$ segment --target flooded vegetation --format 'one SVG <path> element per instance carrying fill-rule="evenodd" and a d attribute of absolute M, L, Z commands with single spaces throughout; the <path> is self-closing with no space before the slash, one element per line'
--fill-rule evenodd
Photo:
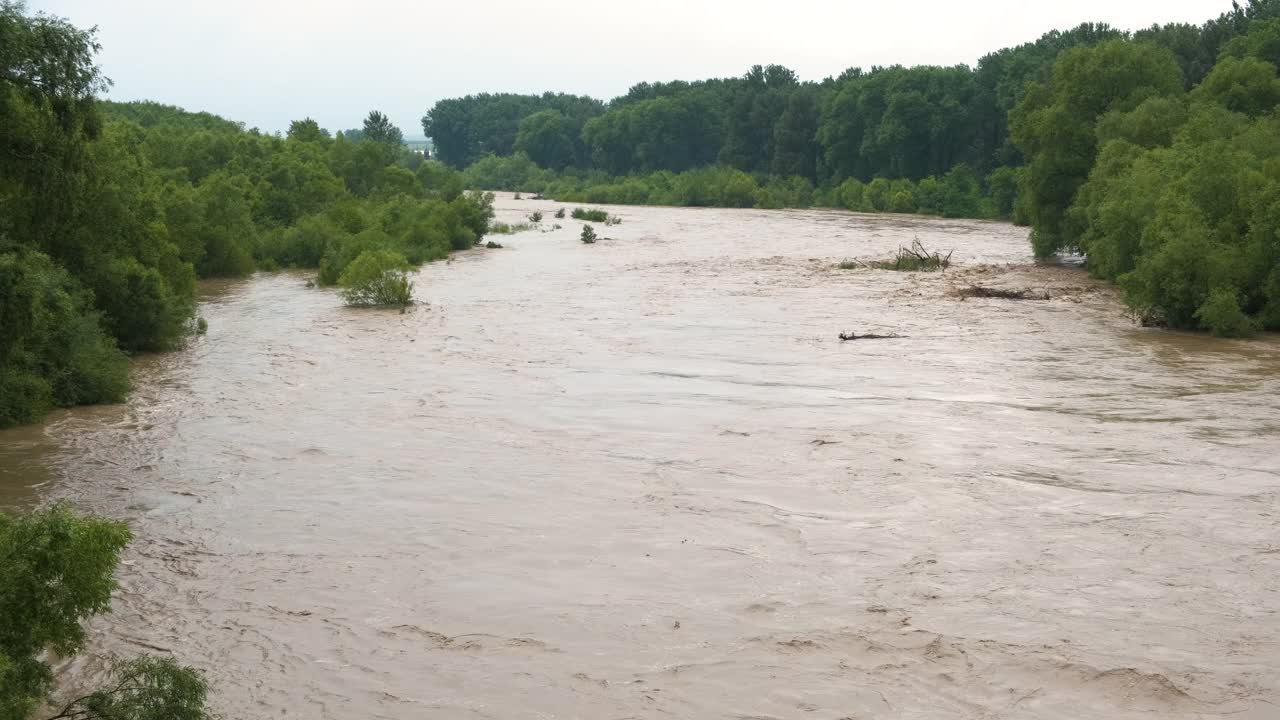
<path fill-rule="evenodd" d="M 1280 347 L 1272 337 L 1242 342 L 1135 327 L 1109 287 L 1070 265 L 1033 265 L 1025 230 L 1003 224 L 820 211 L 607 208 L 624 219 L 593 252 L 582 252 L 577 227 L 511 236 L 504 252 L 468 251 L 415 272 L 418 304 L 406 312 L 349 310 L 335 291 L 305 288 L 308 275 L 284 273 L 201 285 L 208 332 L 181 352 L 138 358 L 129 404 L 54 412 L 45 424 L 0 432 L 0 501 L 12 509 L 72 497 L 80 508 L 127 521 L 137 537 L 124 556 L 113 612 L 90 622 L 91 651 L 61 670 L 70 685 L 94 685 L 107 667 L 99 656 L 173 652 L 208 675 L 211 707 L 229 717 L 712 717 L 1142 718 L 1269 717 L 1280 698 L 1280 626 L 1273 615 L 1280 579 L 1275 503 L 1280 491 Z M 836 269 L 841 257 L 888 257 L 917 238 L 927 247 L 956 248 L 950 269 L 930 274 Z M 1041 303 L 954 296 L 969 285 L 1047 292 Z M 554 203 L 498 197 L 497 220 L 512 223 Z M 900 339 L 840 342 L 848 329 Z"/>

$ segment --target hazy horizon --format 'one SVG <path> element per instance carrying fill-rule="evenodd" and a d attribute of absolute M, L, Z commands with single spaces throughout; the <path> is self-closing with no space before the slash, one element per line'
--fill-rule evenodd
<path fill-rule="evenodd" d="M 461 6 L 369 0 L 356 8 L 328 0 L 257 3 L 241 0 L 176 7 L 160 0 L 28 0 L 30 9 L 65 17 L 80 27 L 99 26 L 102 70 L 116 83 L 107 97 L 116 100 L 148 100 L 211 112 L 269 132 L 284 131 L 291 120 L 309 116 L 333 132 L 359 126 L 370 109 L 382 109 L 411 138 L 422 137 L 420 118 L 438 99 L 482 92 L 563 92 L 612 99 L 638 82 L 739 76 L 754 64 L 782 63 L 808 81 L 836 75 L 848 68 L 898 64 L 973 65 L 988 52 L 1034 40 L 1050 30 L 1071 28 L 1083 22 L 1103 22 L 1127 30 L 1174 22 L 1201 23 L 1230 9 L 1230 1 L 1181 0 L 1120 3 L 1084 0 L 1069 5 L 1001 0 L 966 6 L 934 0 L 893 7 L 828 6 L 815 0 L 780 5 L 753 0 L 731 3 L 684 3 L 656 0 L 641 7 L 601 7 L 579 0 L 531 5 L 504 0 Z"/>

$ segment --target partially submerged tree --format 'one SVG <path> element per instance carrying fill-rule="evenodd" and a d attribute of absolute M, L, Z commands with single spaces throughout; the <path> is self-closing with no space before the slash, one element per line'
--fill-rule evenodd
<path fill-rule="evenodd" d="M 142 657 L 117 665 L 113 671 L 113 682 L 109 686 L 73 700 L 62 707 L 58 714 L 51 716 L 46 720 L 204 720 L 210 716 L 206 709 L 207 683 L 200 674 L 167 658 Z"/>
<path fill-rule="evenodd" d="M 116 583 L 112 575 L 132 534 L 123 523 L 77 514 L 62 504 L 46 510 L 18 515 L 0 514 L 0 720 L 26 720 L 46 701 L 54 687 L 54 675 L 45 657 L 48 650 L 67 657 L 81 651 L 87 636 L 81 622 L 93 615 L 108 611 Z M 198 672 L 167 659 L 141 658 L 118 667 L 116 684 L 94 692 L 67 705 L 55 718 L 78 720 L 199 720 L 205 717 L 205 682 Z"/>
<path fill-rule="evenodd" d="M 339 280 L 342 296 L 348 305 L 359 307 L 384 306 L 406 306 L 412 304 L 413 283 L 408 276 L 410 266 L 402 254 L 386 250 L 368 250 L 357 257 L 342 274 Z"/>
<path fill-rule="evenodd" d="M 402 131 L 392 123 L 388 117 L 379 111 L 375 110 L 370 112 L 364 122 L 363 129 L 363 135 L 365 139 L 397 147 L 401 146 L 404 141 Z"/>

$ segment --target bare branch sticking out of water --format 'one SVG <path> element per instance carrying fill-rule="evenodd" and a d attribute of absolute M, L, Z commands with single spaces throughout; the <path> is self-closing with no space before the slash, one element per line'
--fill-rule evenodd
<path fill-rule="evenodd" d="M 897 254 L 893 259 L 873 261 L 869 264 L 856 259 L 852 261 L 847 260 L 839 264 L 839 269 L 854 269 L 859 266 L 869 269 L 874 269 L 911 272 L 927 272 L 945 270 L 950 266 L 953 251 L 949 251 L 945 256 L 937 252 L 929 252 L 917 238 L 912 244 L 910 248 L 900 247 Z"/>

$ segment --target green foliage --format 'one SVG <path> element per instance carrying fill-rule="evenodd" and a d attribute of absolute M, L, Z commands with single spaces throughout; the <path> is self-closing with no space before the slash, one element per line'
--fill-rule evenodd
<path fill-rule="evenodd" d="M 343 270 L 338 283 L 342 288 L 341 294 L 347 305 L 360 307 L 379 306 L 406 306 L 412 304 L 413 283 L 408 276 L 409 265 L 404 256 L 392 251 L 371 249 L 361 253 Z"/>
<path fill-rule="evenodd" d="M 811 183 L 805 178 L 798 176 L 772 176 L 761 186 L 757 189 L 754 195 L 754 207 L 767 209 L 798 208 L 810 207 L 813 203 L 814 189 Z"/>
<path fill-rule="evenodd" d="M 580 237 L 581 242 L 585 244 L 594 244 L 598 238 L 594 227 L 590 225 L 584 225 Z"/>
<path fill-rule="evenodd" d="M 1110 107 L 1090 124 L 1072 120 L 1082 130 L 1036 138 L 1043 156 L 1064 157 L 1074 139 L 1087 132 L 1098 142 L 1096 156 L 1087 164 L 1088 176 L 1064 208 L 1064 195 L 1029 192 L 1034 216 L 1056 215 L 1059 227 L 1075 240 L 1069 245 L 1086 253 L 1092 273 L 1119 282 L 1129 306 L 1147 323 L 1208 330 L 1220 335 L 1241 336 L 1258 329 L 1280 329 L 1280 245 L 1276 235 L 1280 217 L 1280 125 L 1273 111 L 1279 101 L 1276 66 L 1249 53 L 1266 53 L 1276 28 L 1271 22 L 1257 22 L 1252 31 L 1230 42 L 1219 63 L 1203 75 L 1203 81 L 1185 96 L 1162 83 L 1158 92 L 1139 86 L 1126 97 L 1114 92 Z M 1108 71 L 1133 65 L 1132 52 L 1152 53 L 1136 45 L 1127 60 L 1113 48 Z M 1092 75 L 1085 91 L 1097 93 L 1097 78 Z M 1040 157 L 1033 157 L 1028 173 L 1035 173 Z M 1063 62 L 1081 62 L 1064 55 Z M 1095 98 L 1094 109 L 1105 104 Z M 1058 103 L 1080 101 L 1067 97 Z"/>
<path fill-rule="evenodd" d="M 438 101 L 422 120 L 424 134 L 432 139 L 436 155 L 442 162 L 459 169 L 470 166 L 485 155 L 508 156 L 516 151 L 522 123 L 526 118 L 544 111 L 554 111 L 571 123 L 573 129 L 561 128 L 560 120 L 548 118 L 525 127 L 525 150 L 539 151 L 545 141 L 550 149 L 559 151 L 557 135 L 566 130 L 576 143 L 587 120 L 603 112 L 603 102 L 587 97 L 547 93 L 540 96 L 484 93 L 465 97 Z M 489 189 L 506 189 L 493 186 L 471 186 Z"/>
<path fill-rule="evenodd" d="M 318 123 L 313 119 L 309 117 L 299 121 L 292 121 L 286 136 L 290 139 L 302 142 L 317 142 L 327 139 L 331 136 L 328 131 L 320 127 Z"/>
<path fill-rule="evenodd" d="M 1237 293 L 1233 288 L 1213 288 L 1205 301 L 1195 312 L 1195 317 L 1201 325 L 1212 330 L 1215 335 L 1227 337 L 1242 337 L 1252 334 L 1256 328 L 1256 323 L 1242 310 Z"/>
<path fill-rule="evenodd" d="M 78 516 L 62 505 L 44 511 L 16 516 L 0 514 L 0 720 L 25 720 L 53 688 L 53 674 L 42 654 L 48 649 L 66 657 L 80 651 L 86 637 L 81 622 L 90 616 L 108 610 L 115 584 L 112 575 L 131 533 L 122 523 Z"/>
<path fill-rule="evenodd" d="M 592 222 L 605 222 L 609 219 L 609 215 L 605 210 L 593 209 L 575 208 L 571 214 L 571 218 L 579 220 L 586 220 Z"/>
<path fill-rule="evenodd" d="M 197 273 L 203 277 L 238 276 L 250 273 L 254 268 L 253 252 L 256 242 L 258 229 L 253 220 L 251 209 L 254 191 L 247 178 L 222 171 L 217 171 L 205 179 L 196 190 L 196 202 L 202 211 L 197 226 L 191 229 L 204 251 L 196 266 Z"/>
<path fill-rule="evenodd" d="M 565 219 L 565 208 L 559 208 L 556 212 L 554 216 L 557 219 Z"/>
<path fill-rule="evenodd" d="M 107 87 L 93 61 L 98 46 L 94 34 L 47 15 L 28 15 L 23 4 L 0 1 L 0 208 L 0 251 L 16 309 L 40 319 L 31 333 L 0 327 L 0 335 L 15 338 L 0 355 L 0 425 L 34 420 L 54 406 L 119 400 L 126 386 L 124 353 L 175 349 L 194 331 L 196 277 L 243 276 L 258 268 L 323 265 L 321 276 L 331 283 L 364 248 L 395 250 L 416 265 L 473 245 L 486 231 L 493 209 L 483 196 L 464 196 L 461 173 L 405 149 L 400 131 L 381 113 L 371 112 L 362 129 L 333 138 L 310 118 L 291 123 L 287 138 L 263 134 L 219 117 L 150 102 L 127 103 L 99 102 L 92 96 Z"/>
<path fill-rule="evenodd" d="M 165 658 L 142 657 L 114 666 L 110 685 L 71 702 L 49 720 L 203 720 L 211 717 L 206 708 L 207 684 L 200 672 L 179 665 L 171 659 Z"/>
<path fill-rule="evenodd" d="M 582 153 L 580 138 L 581 125 L 557 110 L 549 109 L 529 115 L 520 121 L 514 145 L 515 151 L 526 155 L 539 166 L 560 171 L 577 162 Z"/>
<path fill-rule="evenodd" d="M 1018 195 L 1020 172 L 1017 168 L 1001 167 L 993 171 L 987 178 L 987 186 L 995 217 L 1008 219 L 1014 216 Z"/>
<path fill-rule="evenodd" d="M 769 209 L 809 207 L 819 205 L 864 212 L 920 213 L 964 217 L 984 218 L 998 216 L 995 203 L 983 193 L 981 185 L 972 170 L 960 164 L 940 180 L 928 176 L 916 185 L 905 179 L 878 178 L 868 185 L 851 178 L 834 187 L 816 188 L 802 176 L 764 176 L 761 182 L 746 173 L 728 168 L 707 168 L 680 173 L 659 172 L 648 175 L 616 178 L 595 174 L 583 179 L 564 176 L 549 185 L 544 192 L 557 200 L 628 204 L 723 207 L 751 207 Z M 1017 190 L 1016 183 L 1017 171 L 1009 169 L 995 177 L 1004 179 L 1007 208 L 1002 216 L 1009 217 Z M 602 211 L 594 216 L 583 215 L 584 209 L 574 210 L 574 218 L 603 223 L 608 216 Z"/>
<path fill-rule="evenodd" d="M 518 153 L 510 156 L 502 157 L 491 155 L 484 156 L 465 170 L 462 177 L 466 187 L 474 189 L 531 192 L 542 192 L 555 174 L 540 168 L 524 153 Z"/>
<path fill-rule="evenodd" d="M 1280 102 L 1280 78 L 1276 78 L 1276 66 L 1272 63 L 1252 57 L 1237 58 L 1227 56 L 1220 61 L 1193 93 L 1193 101 L 1215 102 L 1230 111 L 1254 117 L 1273 111 Z"/>
<path fill-rule="evenodd" d="M 64 270 L 53 263 L 48 256 L 34 252 L 0 253 L 0 374 L 0 427 L 33 421 L 53 407 L 120 401 L 129 387 L 127 359 L 103 329 L 99 313 L 93 310 L 88 293 Z"/>
<path fill-rule="evenodd" d="M 543 218 L 543 213 L 540 211 L 535 211 L 529 215 L 530 222 L 536 224 L 541 222 Z"/>
<path fill-rule="evenodd" d="M 921 245 L 919 241 L 915 241 L 909 249 L 900 247 L 894 259 L 871 262 L 870 266 L 877 269 L 905 272 L 930 272 L 944 270 L 950 266 L 951 252 L 944 256 L 935 252 L 930 252 Z M 841 264 L 841 269 L 852 269 Z"/>
<path fill-rule="evenodd" d="M 506 234 L 506 235 L 533 230 L 535 225 L 528 223 L 517 223 L 513 224 L 503 223 L 494 223 L 490 225 L 489 234 Z"/>
<path fill-rule="evenodd" d="M 381 112 L 374 110 L 369 113 L 364 122 L 363 129 L 363 139 L 398 149 L 404 142 L 402 131 L 391 123 L 390 119 Z"/>
<path fill-rule="evenodd" d="M 328 215 L 318 214 L 302 218 L 290 228 L 270 234 L 259 244 L 259 252 L 264 261 L 269 260 L 283 267 L 318 267 L 328 251 L 341 245 L 351 235 Z"/>
<path fill-rule="evenodd" d="M 113 573 L 131 536 L 125 524 L 77 514 L 62 504 L 44 510 L 20 515 L 0 514 L 0 720 L 25 720 L 46 701 L 54 685 L 53 672 L 45 658 L 50 651 L 66 658 L 82 649 L 86 635 L 81 622 L 93 615 L 108 611 L 115 584 Z M 199 720 L 209 717 L 205 707 L 207 687 L 199 673 L 169 660 L 143 657 L 118 665 L 111 684 L 67 704 L 55 718 L 82 720 Z"/>
<path fill-rule="evenodd" d="M 1114 40 L 1092 47 L 1078 47 L 1064 52 L 1056 63 L 1049 86 L 1034 85 L 1010 116 L 1013 136 L 1022 152 L 1031 158 L 1023 178 L 1023 191 L 1031 198 L 1033 247 L 1038 257 L 1079 248 L 1081 229 L 1067 213 L 1081 184 L 1086 180 L 1098 150 L 1095 128 L 1098 118 L 1109 112 L 1130 110 L 1149 98 L 1178 95 L 1183 91 L 1181 72 L 1171 51 L 1155 45 Z"/>
<path fill-rule="evenodd" d="M 942 216 L 950 218 L 975 218 L 984 217 L 981 188 L 977 177 L 968 165 L 962 163 L 952 168 L 942 179 Z"/>
<path fill-rule="evenodd" d="M 720 109 L 711 96 L 704 93 L 687 93 L 679 95 L 659 97 L 613 107 L 607 113 L 591 119 L 583 127 L 582 138 L 594 166 L 611 174 L 666 170 L 678 172 L 714 163 L 724 137 Z"/>

